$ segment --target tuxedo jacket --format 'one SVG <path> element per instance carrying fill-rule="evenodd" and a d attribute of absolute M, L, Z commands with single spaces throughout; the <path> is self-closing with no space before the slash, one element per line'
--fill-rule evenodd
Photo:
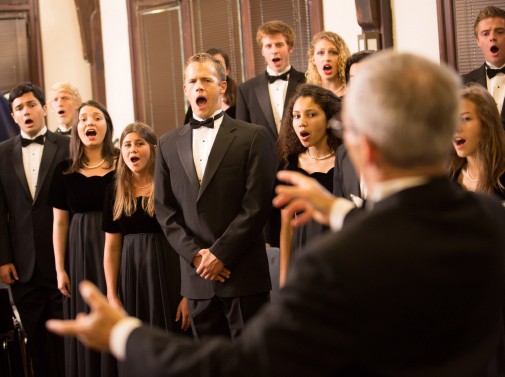
<path fill-rule="evenodd" d="M 484 63 L 483 65 L 476 69 L 468 73 L 461 76 L 464 84 L 468 84 L 472 82 L 477 83 L 487 88 L 487 83 L 485 65 Z M 503 105 L 502 103 L 501 115 L 502 123 L 505 129 L 505 110 L 504 112 L 505 100 Z"/>
<path fill-rule="evenodd" d="M 198 181 L 192 154 L 192 130 L 189 123 L 161 137 L 158 144 L 155 173 L 155 209 L 157 218 L 171 245 L 181 258 L 181 295 L 193 299 L 208 299 L 216 295 L 220 297 L 235 297 L 269 291 L 271 287 L 268 263 L 262 231 L 270 211 L 275 172 L 274 148 L 265 128 L 235 120 L 225 114 L 211 150 L 201 184 Z M 232 272 L 230 278 L 224 283 L 207 281 L 197 275 L 192 261 L 197 252 L 206 247 Z"/>
<path fill-rule="evenodd" d="M 69 138 L 53 133 L 48 130 L 43 150 L 37 182 L 35 197 L 31 196 L 24 169 L 22 153 L 21 136 L 19 135 L 0 143 L 0 266 L 12 262 L 16 269 L 21 283 L 30 280 L 36 267 L 46 281 L 55 281 L 56 277 L 52 239 L 53 209 L 48 203 L 49 192 L 54 171 L 56 165 L 68 157 L 69 151 Z"/>
<path fill-rule="evenodd" d="M 237 90 L 236 109 L 236 118 L 248 122 L 264 126 L 268 131 L 270 137 L 273 142 L 277 143 L 278 137 L 278 133 L 274 118 L 268 87 L 268 80 L 266 74 L 263 73 L 239 85 Z M 290 99 L 294 94 L 298 86 L 306 81 L 304 73 L 297 71 L 293 68 L 291 68 L 284 105 L 285 109 Z"/>
<path fill-rule="evenodd" d="M 360 181 L 344 144 L 343 144 L 338 147 L 335 161 L 333 187 L 333 194 L 338 197 L 342 197 L 351 201 L 353 196 L 361 197 Z"/>
<path fill-rule="evenodd" d="M 348 223 L 340 232 L 328 234 L 310 245 L 308 250 L 297 260 L 286 285 L 279 293 L 277 301 L 267 306 L 249 322 L 240 338 L 232 343 L 222 339 L 213 339 L 193 344 L 144 326 L 133 331 L 128 338 L 126 348 L 126 363 L 128 370 L 153 376 L 349 376 L 460 377 L 489 376 L 488 365 L 495 357 L 498 344 L 503 337 L 502 312 L 505 287 L 504 257 L 505 253 L 505 210 L 493 198 L 463 191 L 451 184 L 447 177 L 435 179 L 424 185 L 403 190 L 375 204 L 371 211 Z"/>

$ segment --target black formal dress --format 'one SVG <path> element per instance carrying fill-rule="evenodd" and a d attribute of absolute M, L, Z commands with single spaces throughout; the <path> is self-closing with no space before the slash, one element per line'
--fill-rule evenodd
<path fill-rule="evenodd" d="M 68 159 L 57 166 L 53 180 L 50 197 L 50 205 L 59 209 L 69 211 L 71 216 L 66 257 L 66 268 L 71 284 L 71 298 L 64 298 L 64 319 L 74 319 L 79 312 L 89 312 L 89 308 L 83 300 L 79 292 L 79 283 L 83 280 L 89 280 L 96 284 L 102 292 L 106 294 L 106 285 L 103 265 L 104 233 L 101 228 L 102 224 L 102 210 L 106 188 L 113 182 L 115 173 L 112 171 L 102 176 L 87 177 L 78 172 L 63 174 L 71 164 Z M 86 348 L 75 339 L 65 337 L 65 368 L 67 377 L 76 376 L 99 376 L 108 377 L 117 375 L 117 367 L 115 359 L 105 353 L 101 354 Z"/>
<path fill-rule="evenodd" d="M 501 188 L 497 185 L 496 187 L 495 185 L 492 195 L 495 197 L 499 200 L 503 202 L 505 202 L 505 190 Z M 452 181 L 457 184 L 458 184 L 459 187 L 458 178 L 461 173 L 461 169 L 456 172 Z M 505 174 L 503 174 L 500 178 L 500 182 L 504 188 L 505 186 Z"/>
<path fill-rule="evenodd" d="M 322 225 L 314 220 L 311 220 L 300 227 L 294 229 L 293 237 L 291 247 L 291 264 L 295 261 L 301 252 L 306 249 L 303 247 L 312 239 L 316 238 L 329 229 L 327 226 Z M 298 155 L 293 155 L 289 157 L 289 164 L 286 170 L 296 171 L 313 178 L 330 192 L 333 190 L 333 182 L 334 168 L 331 168 L 327 173 L 317 172 L 310 174 L 300 167 L 298 165 Z"/>
<path fill-rule="evenodd" d="M 137 197 L 137 210 L 130 216 L 122 215 L 118 220 L 113 220 L 113 209 L 115 190 L 111 185 L 107 191 L 103 219 L 102 229 L 108 233 L 122 233 L 123 239 L 119 279 L 119 296 L 128 314 L 136 317 L 149 325 L 158 327 L 167 331 L 179 331 L 180 327 L 174 321 L 176 314 L 177 307 L 181 299 L 180 293 L 180 270 L 179 257 L 170 246 L 155 217 L 151 217 L 142 207 L 142 197 Z"/>

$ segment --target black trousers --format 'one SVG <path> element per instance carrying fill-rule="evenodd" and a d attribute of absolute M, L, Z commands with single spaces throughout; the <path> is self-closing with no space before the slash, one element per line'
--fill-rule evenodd
<path fill-rule="evenodd" d="M 63 338 L 47 331 L 45 327 L 45 322 L 49 319 L 63 319 L 62 295 L 57 288 L 56 282 L 45 282 L 40 279 L 36 270 L 34 275 L 30 281 L 25 283 L 16 282 L 11 287 L 12 294 L 21 319 L 21 322 L 27 334 L 28 340 L 28 348 L 31 355 L 33 368 L 35 376 L 52 377 L 64 376 L 64 353 Z"/>
<path fill-rule="evenodd" d="M 245 325 L 259 310 L 264 304 L 270 302 L 270 291 L 258 294 L 227 298 L 219 297 L 215 296 L 211 299 L 201 300 L 188 299 L 188 306 L 191 319 L 191 323 L 193 334 L 195 340 L 200 340 L 205 337 L 219 335 L 234 339 L 238 337 Z"/>

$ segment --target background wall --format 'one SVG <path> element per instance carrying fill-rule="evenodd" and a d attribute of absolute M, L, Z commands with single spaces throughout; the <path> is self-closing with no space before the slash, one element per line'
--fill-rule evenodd
<path fill-rule="evenodd" d="M 39 0 L 40 12 L 41 34 L 43 55 L 44 73 L 44 83 L 47 97 L 49 88 L 57 82 L 64 81 L 70 82 L 79 89 L 81 96 L 84 100 L 91 99 L 92 93 L 89 64 L 83 59 L 83 52 L 79 26 L 74 1 L 48 0 Z M 48 127 L 53 130 L 57 127 L 54 115 L 48 102 Z"/>
<path fill-rule="evenodd" d="M 78 87 L 84 100 L 91 98 L 91 83 L 88 63 L 83 59 L 82 48 L 74 1 L 39 0 L 40 7 L 44 64 L 45 86 L 49 89 L 56 81 L 69 81 Z M 107 105 L 115 126 L 115 136 L 119 136 L 125 126 L 135 120 L 134 115 L 127 12 L 126 7 L 126 0 L 100 0 L 104 53 Z M 417 53 L 433 60 L 439 62 L 439 53 L 436 0 L 392 0 L 393 33 L 394 43 L 396 51 L 405 51 Z M 323 8 L 324 28 L 337 33 L 343 37 L 352 53 L 358 51 L 357 37 L 361 32 L 361 28 L 356 21 L 355 0 L 323 0 Z M 48 122 L 51 129 L 55 127 L 54 118 L 50 110 Z"/>
<path fill-rule="evenodd" d="M 102 33 L 104 52 L 104 63 L 106 86 L 107 107 L 114 124 L 115 134 L 118 139 L 122 131 L 127 125 L 135 120 L 134 115 L 134 109 L 130 54 L 127 9 L 125 0 L 100 0 L 100 8 L 102 24 Z"/>

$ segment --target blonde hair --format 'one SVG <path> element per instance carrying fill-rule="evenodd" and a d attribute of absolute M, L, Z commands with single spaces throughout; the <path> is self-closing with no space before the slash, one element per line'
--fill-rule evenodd
<path fill-rule="evenodd" d="M 78 89 L 70 83 L 68 82 L 56 82 L 51 88 L 49 92 L 50 97 L 51 97 L 58 92 L 63 91 L 65 91 L 71 94 L 72 99 L 77 102 L 78 105 L 80 105 L 82 101 L 82 99 Z"/>
<path fill-rule="evenodd" d="M 117 220 L 123 215 L 130 217 L 137 211 L 137 201 L 134 193 L 132 175 L 131 171 L 123 160 L 121 152 L 118 161 L 115 184 L 116 194 L 113 209 L 113 219 Z M 122 148 L 123 142 L 126 136 L 131 133 L 138 133 L 149 145 L 151 153 L 147 167 L 149 176 L 153 182 L 154 178 L 155 150 L 157 138 L 152 128 L 146 124 L 139 122 L 134 122 L 126 127 L 123 131 L 120 138 L 120 148 Z M 142 208 L 146 211 L 149 216 L 154 217 L 154 190 L 152 190 L 147 197 L 142 197 Z"/>
<path fill-rule="evenodd" d="M 324 39 L 333 44 L 337 50 L 338 55 L 337 72 L 337 76 L 341 83 L 345 85 L 346 82 L 345 77 L 345 68 L 346 62 L 350 55 L 350 52 L 344 40 L 336 33 L 327 31 L 323 31 L 318 33 L 312 38 L 309 49 L 307 54 L 308 58 L 308 68 L 306 73 L 307 83 L 321 85 L 322 81 L 321 77 L 314 62 L 315 45 L 319 41 Z"/>

